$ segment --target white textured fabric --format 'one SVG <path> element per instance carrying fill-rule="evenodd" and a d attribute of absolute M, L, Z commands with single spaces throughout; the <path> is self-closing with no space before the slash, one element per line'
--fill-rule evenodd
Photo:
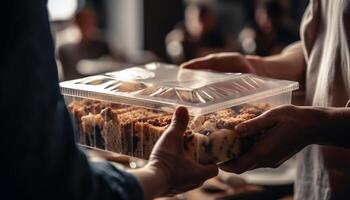
<path fill-rule="evenodd" d="M 325 107 L 344 107 L 349 98 L 350 78 L 350 55 L 349 51 L 350 27 L 350 0 L 310 0 L 310 4 L 305 12 L 301 28 L 301 34 L 307 66 L 306 83 L 306 104 L 309 105 Z M 346 149 L 340 148 L 313 145 L 304 149 L 298 156 L 298 173 L 295 188 L 295 199 L 350 199 L 350 151 Z"/>

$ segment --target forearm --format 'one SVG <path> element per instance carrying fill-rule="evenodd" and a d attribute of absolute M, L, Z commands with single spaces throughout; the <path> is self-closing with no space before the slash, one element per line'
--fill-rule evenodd
<path fill-rule="evenodd" d="M 327 145 L 343 147 L 350 148 L 350 108 L 320 107 L 302 106 L 297 109 L 304 115 L 300 116 L 297 116 L 297 119 L 304 119 L 297 122 L 304 125 L 302 129 L 306 134 L 304 136 L 304 140 L 306 140 L 307 144 L 312 144 Z"/>
<path fill-rule="evenodd" d="M 324 128 L 322 132 L 322 136 L 317 143 L 322 144 L 336 146 L 350 148 L 350 108 L 330 108 L 326 110 L 328 118 L 328 122 L 324 123 Z"/>
<path fill-rule="evenodd" d="M 305 83 L 305 72 L 306 66 L 301 44 L 302 43 L 296 43 L 286 48 L 281 54 L 266 57 L 248 56 L 246 57 L 250 62 L 258 75 L 260 75 L 279 79 L 283 79 L 297 81 L 301 83 Z"/>

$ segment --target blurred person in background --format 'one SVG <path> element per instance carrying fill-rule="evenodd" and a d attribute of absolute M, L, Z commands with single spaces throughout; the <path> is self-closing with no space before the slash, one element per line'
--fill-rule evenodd
<path fill-rule="evenodd" d="M 2 129 L 0 143 L 1 166 L 2 196 L 14 199 L 66 199 L 103 200 L 116 199 L 131 200 L 150 199 L 171 193 L 179 193 L 199 186 L 205 180 L 217 174 L 217 165 L 202 166 L 184 156 L 183 141 L 183 135 L 189 119 L 188 111 L 183 107 L 176 110 L 171 124 L 168 130 L 164 133 L 155 146 L 148 163 L 145 167 L 128 171 L 119 169 L 107 162 L 89 162 L 82 150 L 75 145 L 72 122 L 59 89 L 53 42 L 51 35 L 48 17 L 46 0 L 38 0 L 24 1 L 12 0 L 2 4 L 3 12 L 1 12 L 2 27 L 1 48 L 2 52 L 1 57 L 2 64 L 0 68 L 0 90 L 2 95 L 0 99 L 0 112 L 5 115 L 1 121 Z"/>
<path fill-rule="evenodd" d="M 239 40 L 241 51 L 248 54 L 254 54 L 264 56 L 280 53 L 287 45 L 298 40 L 298 32 L 296 27 L 291 21 L 288 17 L 286 9 L 280 0 L 256 0 L 255 3 L 255 18 L 254 22 L 250 25 L 246 26 L 241 32 L 239 36 Z"/>
<path fill-rule="evenodd" d="M 92 8 L 86 7 L 77 12 L 74 22 L 79 29 L 81 34 L 81 40 L 77 43 L 73 43 L 64 45 L 60 47 L 58 53 L 60 61 L 61 61 L 65 80 L 69 80 L 79 78 L 83 76 L 77 69 L 79 61 L 86 59 L 98 59 L 104 57 L 109 57 L 121 62 L 125 62 L 125 56 L 119 52 L 112 51 L 107 42 L 103 38 L 99 32 L 97 25 L 97 19 L 95 11 Z"/>
<path fill-rule="evenodd" d="M 350 1 L 316 0 L 311 0 L 305 12 L 301 25 L 301 41 L 286 48 L 282 53 L 266 57 L 242 55 L 238 53 L 227 53 L 215 54 L 185 63 L 181 67 L 193 69 L 207 69 L 225 72 L 239 72 L 252 73 L 273 78 L 297 81 L 305 86 L 306 106 L 296 106 L 288 105 L 275 108 L 256 118 L 238 125 L 236 129 L 241 135 L 252 136 L 263 132 L 264 136 L 244 155 L 239 160 L 226 163 L 220 166 L 223 170 L 239 173 L 262 167 L 277 167 L 282 163 L 298 152 L 297 159 L 297 176 L 295 180 L 295 193 L 294 198 L 298 200 L 310 199 L 314 200 L 319 199 L 350 199 L 350 107 L 350 23 Z"/>
<path fill-rule="evenodd" d="M 186 0 L 185 2 L 186 6 L 184 16 L 184 22 L 178 23 L 172 31 L 166 37 L 165 41 L 167 53 L 170 59 L 174 63 L 179 64 L 187 60 L 207 55 L 212 53 L 226 51 L 236 51 L 234 39 L 227 37 L 218 26 L 217 18 L 218 20 L 218 15 L 216 7 L 217 2 L 209 0 Z"/>

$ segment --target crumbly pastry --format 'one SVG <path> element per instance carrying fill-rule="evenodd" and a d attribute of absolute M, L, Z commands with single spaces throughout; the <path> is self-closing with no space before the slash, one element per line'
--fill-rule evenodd
<path fill-rule="evenodd" d="M 228 109 L 224 109 L 213 113 L 208 116 L 208 118 L 215 118 L 219 119 L 222 118 L 233 117 L 237 115 L 237 113 L 234 109 L 230 108 L 226 108 Z"/>
<path fill-rule="evenodd" d="M 86 145 L 95 147 L 103 149 L 105 148 L 105 143 L 102 137 L 101 132 L 103 125 L 104 122 L 101 116 L 102 115 L 89 113 L 89 114 L 84 116 L 81 118 L 82 124 L 82 131 L 85 139 L 85 143 Z"/>
<path fill-rule="evenodd" d="M 135 156 L 140 158 L 147 159 L 148 159 L 150 155 L 154 145 L 161 135 L 164 132 L 171 122 L 171 115 L 165 115 L 158 117 L 149 119 L 145 121 L 135 123 L 134 129 L 134 133 L 139 139 L 137 144 L 136 145 Z"/>
<path fill-rule="evenodd" d="M 72 115 L 73 117 L 73 124 L 75 128 L 77 133 L 76 136 L 76 141 L 77 141 L 81 144 L 85 144 L 85 137 L 82 130 L 82 126 L 81 117 L 85 115 L 84 106 L 83 102 L 81 101 L 74 101 L 69 104 L 68 109 Z"/>
<path fill-rule="evenodd" d="M 204 164 L 215 163 L 232 159 L 237 158 L 240 154 L 240 138 L 238 133 L 232 130 L 224 129 L 220 129 L 212 132 L 208 135 L 204 135 L 199 133 L 192 132 L 187 134 L 185 138 L 185 151 L 188 156 L 199 163 Z"/>
<path fill-rule="evenodd" d="M 79 142 L 86 145 L 95 147 L 144 159 L 148 159 L 151 153 L 153 147 L 162 134 L 170 124 L 172 116 L 170 113 L 140 107 L 123 105 L 89 100 L 83 100 L 81 101 L 73 101 L 68 107 L 70 112 L 73 114 L 75 123 L 79 128 Z M 270 108 L 270 104 L 247 105 L 241 107 L 229 108 L 202 116 L 191 117 L 187 131 L 184 139 L 185 143 L 184 145 L 186 154 L 192 159 L 202 164 L 215 163 L 237 158 L 246 151 L 255 142 L 256 138 L 241 137 L 233 128 L 238 124 L 255 117 L 261 114 Z"/>
<path fill-rule="evenodd" d="M 184 143 L 184 147 L 186 155 L 193 160 L 199 163 L 204 164 L 208 164 L 213 162 L 213 159 L 211 155 L 208 151 L 209 139 L 208 137 L 202 134 L 194 132 L 188 131 L 185 135 Z"/>
<path fill-rule="evenodd" d="M 92 102 L 97 108 L 91 109 L 92 101 L 85 101 L 83 102 L 74 102 L 69 105 L 71 111 L 74 115 L 75 119 L 81 128 L 80 133 L 80 143 L 91 146 L 116 152 L 134 156 L 134 152 L 140 151 L 137 147 L 141 136 L 136 133 L 134 129 L 135 122 L 142 121 L 165 115 L 162 113 L 153 111 L 148 109 L 128 106 L 130 107 L 121 106 L 105 103 L 98 104 L 97 102 Z"/>
<path fill-rule="evenodd" d="M 144 141 L 142 139 L 144 131 L 140 131 L 136 125 L 141 122 L 146 122 L 155 118 L 165 116 L 165 113 L 160 112 L 156 112 L 148 109 L 142 108 L 137 108 L 137 109 L 127 112 L 119 114 L 119 119 L 121 122 L 121 132 L 123 140 L 123 149 L 122 153 L 128 155 L 139 157 L 143 155 L 141 150 L 140 143 Z M 143 129 L 146 130 L 148 129 Z"/>
<path fill-rule="evenodd" d="M 195 132 L 197 132 L 201 130 L 202 128 L 203 123 L 208 119 L 206 116 L 198 116 L 194 118 L 193 118 L 189 124 L 189 129 Z"/>
<path fill-rule="evenodd" d="M 248 104 L 242 107 L 239 112 L 242 114 L 252 114 L 256 116 L 257 116 L 268 110 L 270 107 L 270 105 L 266 103 L 260 103 L 256 105 L 248 105 Z"/>
<path fill-rule="evenodd" d="M 220 129 L 220 130 L 212 132 L 209 136 L 209 143 L 210 151 L 209 151 L 213 157 L 214 162 L 226 161 L 230 159 L 237 158 L 240 154 L 240 139 L 239 135 L 236 131 L 232 130 L 224 129 Z"/>
<path fill-rule="evenodd" d="M 111 105 L 110 103 L 103 103 L 99 101 L 91 100 L 82 100 L 80 101 L 74 101 L 68 106 L 68 110 L 72 113 L 74 121 L 74 124 L 76 128 L 78 133 L 77 137 L 77 141 L 82 144 L 91 145 L 94 143 L 95 139 L 89 138 L 87 136 L 84 132 L 83 130 L 82 123 L 82 117 L 92 114 L 93 115 L 100 113 L 102 109 L 103 109 L 108 106 L 112 106 Z"/>
<path fill-rule="evenodd" d="M 118 117 L 118 114 L 111 108 L 109 107 L 102 110 L 100 114 L 104 121 L 103 126 L 101 133 L 103 138 L 105 142 L 105 149 L 111 151 L 119 153 L 122 152 L 122 143 L 123 139 L 121 135 L 121 128 L 120 121 Z"/>

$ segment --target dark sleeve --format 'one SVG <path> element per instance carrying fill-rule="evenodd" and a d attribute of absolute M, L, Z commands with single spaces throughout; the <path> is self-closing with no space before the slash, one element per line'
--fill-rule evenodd
<path fill-rule="evenodd" d="M 59 90 L 57 72 L 54 55 L 54 49 L 49 26 L 45 0 L 12 0 L 2 4 L 0 16 L 1 24 L 0 82 L 1 92 L 0 104 L 1 120 L 0 144 L 1 168 L 0 172 L 1 182 L 1 197 L 10 197 L 14 199 L 82 199 L 86 200 L 99 199 L 142 199 L 142 191 L 134 176 L 119 170 L 107 163 L 90 164 L 85 156 L 75 145 L 73 131 L 70 118 Z"/>

